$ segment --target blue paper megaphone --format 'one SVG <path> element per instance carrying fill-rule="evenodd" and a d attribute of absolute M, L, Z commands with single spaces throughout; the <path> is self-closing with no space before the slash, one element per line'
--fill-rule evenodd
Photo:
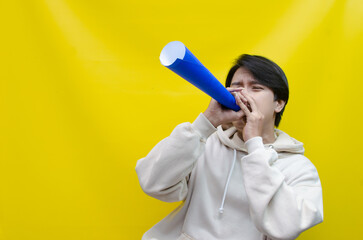
<path fill-rule="evenodd" d="M 234 96 L 214 77 L 208 69 L 204 67 L 202 63 L 190 52 L 182 42 L 174 41 L 169 43 L 163 48 L 161 52 L 160 57 L 161 64 L 174 72 L 213 98 L 224 106 L 231 109 L 235 111 L 239 111 L 240 107 L 236 103 Z"/>

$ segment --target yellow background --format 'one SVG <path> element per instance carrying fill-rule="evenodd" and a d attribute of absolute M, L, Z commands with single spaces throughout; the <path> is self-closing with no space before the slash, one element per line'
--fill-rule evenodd
<path fill-rule="evenodd" d="M 290 86 L 290 98 L 280 128 L 305 144 L 306 155 L 317 166 L 323 185 L 325 219 L 323 223 L 302 234 L 298 239 L 361 239 L 363 190 L 362 135 L 362 82 L 363 2 L 359 0 L 335 1 L 331 0 L 261 1 L 207 1 L 185 0 L 181 1 L 67 0 L 0 0 L 0 7 L 0 193 L 0 240 L 80 240 L 140 239 L 143 233 L 178 205 L 160 202 L 145 195 L 140 188 L 134 168 L 137 160 L 145 155 L 158 141 L 167 136 L 177 124 L 195 119 L 208 105 L 209 97 L 161 65 L 158 58 L 161 50 L 169 41 L 181 40 L 222 83 L 234 59 L 242 53 L 263 55 L 278 63 L 286 73 Z"/>

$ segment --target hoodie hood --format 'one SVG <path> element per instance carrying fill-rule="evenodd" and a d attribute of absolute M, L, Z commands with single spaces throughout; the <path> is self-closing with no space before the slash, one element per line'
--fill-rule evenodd
<path fill-rule="evenodd" d="M 280 153 L 284 152 L 287 153 L 291 153 L 304 154 L 304 150 L 303 143 L 298 141 L 279 129 L 274 129 L 276 139 L 274 143 L 264 144 L 265 146 L 272 147 L 276 152 Z M 238 135 L 237 129 L 235 127 L 231 127 L 225 130 L 223 130 L 221 126 L 217 126 L 217 135 L 221 142 L 225 145 L 233 149 L 239 150 L 247 153 L 247 149 L 245 145 L 244 141 L 242 141 Z"/>

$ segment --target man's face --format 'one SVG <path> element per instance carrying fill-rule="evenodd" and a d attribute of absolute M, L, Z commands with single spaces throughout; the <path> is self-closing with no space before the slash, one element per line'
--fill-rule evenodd
<path fill-rule="evenodd" d="M 231 88 L 243 87 L 245 92 L 254 100 L 258 109 L 264 116 L 264 129 L 269 127 L 274 126 L 275 112 L 276 109 L 279 104 L 277 101 L 274 101 L 274 95 L 273 91 L 269 88 L 265 86 L 258 83 L 250 72 L 244 67 L 240 67 L 235 73 L 232 79 L 231 84 Z M 238 131 L 242 131 L 246 123 L 245 117 L 242 121 L 236 121 L 232 123 L 237 129 Z"/>

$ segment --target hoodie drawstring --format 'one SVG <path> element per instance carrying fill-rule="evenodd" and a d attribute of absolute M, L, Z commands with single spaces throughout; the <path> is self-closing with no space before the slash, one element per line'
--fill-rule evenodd
<path fill-rule="evenodd" d="M 222 201 L 221 206 L 219 209 L 219 213 L 222 214 L 223 214 L 224 210 L 224 204 L 228 188 L 229 184 L 232 174 L 235 164 L 236 160 L 236 153 L 237 155 L 235 148 L 234 150 L 234 159 L 230 170 L 229 173 L 227 181 L 225 187 Z"/>

